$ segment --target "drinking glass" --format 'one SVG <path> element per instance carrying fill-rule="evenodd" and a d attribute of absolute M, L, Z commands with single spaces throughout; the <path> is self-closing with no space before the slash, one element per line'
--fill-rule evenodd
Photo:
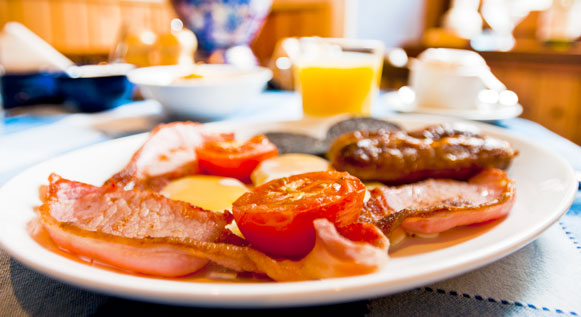
<path fill-rule="evenodd" d="M 302 97 L 303 111 L 305 115 L 314 116 L 327 116 L 345 113 L 364 115 L 370 115 L 372 102 L 378 92 L 383 62 L 383 55 L 384 47 L 381 41 L 370 40 L 310 37 L 297 39 L 296 51 L 288 53 L 293 62 L 296 82 Z"/>

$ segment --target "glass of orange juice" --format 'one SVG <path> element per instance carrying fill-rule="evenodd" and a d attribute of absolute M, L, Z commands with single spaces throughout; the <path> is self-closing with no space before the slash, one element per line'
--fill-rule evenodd
<path fill-rule="evenodd" d="M 316 116 L 327 116 L 345 113 L 364 115 L 370 115 L 372 102 L 378 91 L 381 74 L 384 47 L 382 41 L 368 40 L 308 37 L 298 39 L 299 48 L 292 57 L 297 85 L 302 97 L 303 111 L 305 115 Z"/>

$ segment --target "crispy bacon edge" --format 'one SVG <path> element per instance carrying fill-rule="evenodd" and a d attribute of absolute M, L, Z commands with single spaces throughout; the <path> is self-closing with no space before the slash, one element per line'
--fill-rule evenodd
<path fill-rule="evenodd" d="M 357 223 L 348 226 L 339 232 L 331 222 L 326 219 L 316 219 L 314 223 L 316 235 L 315 247 L 303 258 L 299 260 L 293 260 L 275 259 L 249 246 L 240 246 L 216 243 L 206 243 L 195 241 L 190 242 L 191 252 L 202 257 L 207 258 L 216 263 L 239 272 L 244 271 L 262 273 L 276 281 L 298 281 L 351 276 L 371 273 L 380 269 L 388 262 L 389 241 L 378 228 L 371 224 Z"/>
<path fill-rule="evenodd" d="M 506 172 L 498 169 L 489 168 L 472 177 L 469 181 L 473 183 L 481 181 L 486 177 L 492 178 L 496 185 L 500 185 L 503 189 L 500 195 L 496 198 L 483 204 L 475 206 L 457 205 L 437 205 L 421 209 L 406 209 L 395 211 L 389 208 L 381 188 L 374 188 L 371 192 L 371 197 L 365 206 L 359 221 L 374 223 L 383 233 L 389 236 L 400 227 L 411 233 L 432 234 L 442 232 L 458 226 L 479 223 L 503 217 L 509 213 L 513 206 L 516 194 L 516 186 L 514 181 L 508 178 Z M 474 217 L 467 217 L 449 220 L 460 215 L 474 213 Z M 377 220 L 373 217 L 378 214 L 386 215 Z"/>

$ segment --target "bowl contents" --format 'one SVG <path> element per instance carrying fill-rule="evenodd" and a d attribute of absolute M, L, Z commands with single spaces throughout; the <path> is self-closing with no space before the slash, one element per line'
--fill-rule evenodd
<path fill-rule="evenodd" d="M 334 171 L 329 162 L 320 157 L 298 153 L 277 155 L 277 147 L 261 134 L 240 142 L 233 133 L 208 133 L 199 123 L 177 122 L 156 127 L 123 169 L 100 186 L 81 183 L 52 174 L 42 196 L 39 219 L 52 241 L 61 249 L 91 260 L 136 273 L 162 277 L 180 277 L 216 267 L 222 272 L 232 272 L 232 278 L 250 273 L 277 281 L 297 281 L 367 274 L 380 270 L 389 261 L 388 248 L 409 236 L 430 237 L 458 226 L 481 223 L 506 216 L 512 207 L 516 186 L 500 168 L 506 168 L 516 151 L 500 165 L 497 160 L 477 160 L 481 164 L 462 180 L 446 179 L 457 174 L 435 173 L 427 175 L 423 181 L 405 175 L 398 180 L 414 180 L 398 186 L 364 184 L 357 173 Z M 373 136 L 387 134 L 403 135 L 404 142 L 415 144 L 428 140 L 456 144 L 461 154 L 467 141 L 477 144 L 483 140 L 507 150 L 510 146 L 506 142 L 485 136 L 469 127 L 434 126 L 411 132 L 381 130 L 352 132 L 338 138 L 338 144 L 344 144 L 342 140 L 353 135 Z M 457 170 L 464 168 L 464 160 L 449 161 L 445 155 L 416 155 L 418 164 L 427 159 L 437 162 L 441 157 L 446 168 Z M 356 143 L 366 147 L 368 143 L 382 145 L 385 138 L 360 140 Z M 333 147 L 328 157 L 337 157 Z M 376 166 L 378 176 L 385 171 Z M 483 148 L 471 148 L 476 153 Z"/>
<path fill-rule="evenodd" d="M 195 79 L 204 78 L 204 76 L 193 73 L 188 75 L 182 76 L 182 77 L 178 79 L 178 81 L 180 80 L 184 80 Z"/>
<path fill-rule="evenodd" d="M 247 75 L 247 72 L 242 70 L 238 71 L 226 72 L 219 72 L 207 71 L 202 68 L 202 69 L 180 76 L 171 83 L 180 84 L 194 84 L 202 80 L 206 81 L 211 80 L 217 81 L 222 80 L 228 80 Z"/>

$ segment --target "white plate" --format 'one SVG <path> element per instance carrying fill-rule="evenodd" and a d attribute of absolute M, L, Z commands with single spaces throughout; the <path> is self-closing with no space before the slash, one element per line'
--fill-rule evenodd
<path fill-rule="evenodd" d="M 145 67 L 133 70 L 127 74 L 129 81 L 138 86 L 146 97 L 158 101 L 171 114 L 185 118 L 200 119 L 206 120 L 211 119 L 223 118 L 252 106 L 250 102 L 260 94 L 272 76 L 272 71 L 264 67 L 242 68 L 230 65 L 205 64 L 207 65 L 177 65 Z M 176 81 L 182 77 L 194 73 L 205 77 L 195 79 Z"/>
<path fill-rule="evenodd" d="M 448 109 L 432 108 L 418 107 L 413 103 L 408 103 L 401 99 L 397 91 L 385 93 L 381 98 L 384 104 L 394 111 L 405 113 L 416 113 L 437 115 L 458 117 L 463 119 L 479 121 L 492 121 L 508 119 L 517 117 L 522 113 L 523 109 L 520 104 L 509 105 L 491 104 L 487 104 L 475 109 Z"/>
<path fill-rule="evenodd" d="M 451 246 L 413 255 L 393 257 L 383 271 L 373 274 L 353 277 L 290 283 L 209 283 L 149 278 L 102 269 L 74 261 L 43 248 L 28 235 L 26 225 L 34 216 L 33 207 L 39 205 L 37 194 L 38 185 L 45 184 L 49 174 L 54 171 L 65 177 L 98 185 L 121 168 L 144 140 L 147 135 L 138 135 L 111 141 L 82 149 L 45 162 L 27 170 L 7 183 L 0 191 L 0 244 L 14 258 L 35 270 L 70 284 L 109 294 L 151 301 L 189 305 L 227 307 L 264 307 L 321 304 L 368 298 L 399 292 L 461 274 L 487 264 L 515 251 L 530 242 L 559 218 L 569 207 L 577 190 L 574 172 L 565 160 L 544 148 L 512 135 L 502 129 L 483 124 L 478 124 L 486 133 L 509 141 L 521 152 L 509 169 L 509 176 L 516 180 L 517 194 L 515 205 L 509 216 L 486 230 L 476 237 Z M 274 127 L 311 132 L 316 135 L 325 132 L 326 124 L 311 119 L 297 122 L 266 124 L 231 124 L 221 123 L 205 125 L 208 130 L 235 131 L 247 136 L 263 130 L 272 131 Z M 406 128 L 416 128 L 448 119 L 425 116 L 394 115 L 388 119 L 402 124 Z M 431 248 L 439 243 L 437 239 L 427 247 Z"/>

